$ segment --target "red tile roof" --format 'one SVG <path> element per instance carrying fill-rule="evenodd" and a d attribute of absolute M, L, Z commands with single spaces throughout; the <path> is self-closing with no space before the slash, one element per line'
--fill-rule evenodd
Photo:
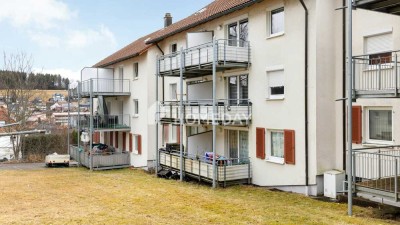
<path fill-rule="evenodd" d="M 163 28 L 151 34 L 145 36 L 135 41 L 97 63 L 93 67 L 106 67 L 113 64 L 135 57 L 147 51 L 153 44 L 173 35 L 184 31 L 199 25 L 233 12 L 262 1 L 263 0 L 216 0 L 211 3 L 200 10 L 189 16 L 165 28 Z"/>

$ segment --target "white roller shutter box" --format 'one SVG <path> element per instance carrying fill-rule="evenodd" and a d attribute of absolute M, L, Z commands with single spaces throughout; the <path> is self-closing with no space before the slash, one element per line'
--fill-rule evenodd
<path fill-rule="evenodd" d="M 365 48 L 366 54 L 370 54 L 382 52 L 392 51 L 393 46 L 393 42 L 392 33 L 386 33 L 384 34 L 376 35 L 368 37 L 366 37 L 365 42 Z"/>

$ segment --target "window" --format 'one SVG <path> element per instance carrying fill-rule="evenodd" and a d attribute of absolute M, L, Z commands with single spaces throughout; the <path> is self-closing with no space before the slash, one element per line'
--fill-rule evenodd
<path fill-rule="evenodd" d="M 170 98 L 171 100 L 175 100 L 179 99 L 177 97 L 177 84 L 175 83 L 171 84 L 170 85 Z"/>
<path fill-rule="evenodd" d="M 283 99 L 284 97 L 284 70 L 278 70 L 274 71 L 268 71 L 267 74 L 267 83 L 268 81 L 267 88 L 267 99 Z"/>
<path fill-rule="evenodd" d="M 388 109 L 369 109 L 368 112 L 368 139 L 371 141 L 385 142 L 389 141 L 389 142 L 393 141 L 392 136 L 392 110 Z"/>
<path fill-rule="evenodd" d="M 269 130 L 268 133 L 269 146 L 268 147 L 268 154 L 267 161 L 282 164 L 290 164 L 295 165 L 295 130 Z"/>
<path fill-rule="evenodd" d="M 284 156 L 284 135 L 283 131 L 271 131 L 271 155 L 272 157 L 276 157 L 283 158 Z"/>
<path fill-rule="evenodd" d="M 248 102 L 248 76 L 246 75 L 240 75 L 238 76 L 234 76 L 228 77 L 228 93 L 229 103 L 233 105 L 242 104 L 247 104 Z"/>
<path fill-rule="evenodd" d="M 138 152 L 139 146 L 139 137 L 138 139 L 139 136 L 138 135 L 134 135 L 134 151 L 137 152 Z"/>
<path fill-rule="evenodd" d="M 133 100 L 134 104 L 134 116 L 138 116 L 139 112 L 139 103 L 138 99 L 135 99 Z"/>
<path fill-rule="evenodd" d="M 248 162 L 248 131 L 228 130 L 227 133 L 228 146 L 228 150 L 229 158 L 231 158 L 233 162 L 240 163 Z"/>
<path fill-rule="evenodd" d="M 134 79 L 138 79 L 139 75 L 139 62 L 138 64 L 137 62 L 133 64 L 133 70 L 134 72 L 133 77 Z"/>
<path fill-rule="evenodd" d="M 365 53 L 369 55 L 369 65 L 373 65 L 391 63 L 392 61 L 392 55 L 391 51 L 393 50 L 393 43 L 392 32 L 388 33 L 381 34 L 365 37 L 364 42 Z"/>
<path fill-rule="evenodd" d="M 284 29 L 285 25 L 284 20 L 284 9 L 283 7 L 281 8 L 275 9 L 267 12 L 267 36 L 271 37 L 280 35 L 284 33 Z"/>
<path fill-rule="evenodd" d="M 177 45 L 178 44 L 174 43 L 172 45 L 171 43 L 170 50 L 171 53 L 176 53 L 177 51 Z"/>
<path fill-rule="evenodd" d="M 248 20 L 246 19 L 228 25 L 228 45 L 231 46 L 236 46 L 245 47 L 247 46 L 248 36 Z"/>

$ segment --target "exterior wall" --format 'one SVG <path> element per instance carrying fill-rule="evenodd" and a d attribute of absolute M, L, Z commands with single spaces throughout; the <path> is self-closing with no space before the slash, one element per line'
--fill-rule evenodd
<path fill-rule="evenodd" d="M 130 115 L 131 127 L 130 133 L 134 135 L 141 135 L 142 145 L 142 153 L 139 155 L 134 148 L 131 156 L 131 165 L 135 167 L 146 167 L 149 165 L 149 161 L 155 160 L 155 146 L 154 148 L 155 138 L 154 134 L 155 132 L 155 90 L 156 68 L 155 64 L 157 55 L 159 52 L 155 47 L 151 47 L 146 53 L 131 59 L 109 66 L 115 69 L 115 79 L 119 79 L 118 74 L 118 68 L 123 67 L 124 69 L 124 79 L 130 80 L 131 84 L 131 96 L 123 96 L 107 98 L 106 102 L 111 101 L 110 113 L 128 114 Z M 139 115 L 134 115 L 134 101 L 136 98 L 139 102 Z M 139 63 L 139 74 L 138 78 L 134 78 L 134 63 Z M 122 131 L 118 132 L 119 147 L 121 150 L 123 140 Z M 126 135 L 126 147 L 129 151 L 129 134 Z M 120 101 L 123 107 L 122 111 L 118 108 L 119 104 L 115 101 Z M 109 140 L 109 134 L 105 134 L 105 141 Z M 136 144 L 132 140 L 133 148 Z"/>
<path fill-rule="evenodd" d="M 251 67 L 247 70 L 234 70 L 217 73 L 217 98 L 227 98 L 226 84 L 228 76 L 244 74 L 248 74 L 249 90 L 249 97 L 253 105 L 252 123 L 248 128 L 228 127 L 219 127 L 217 131 L 217 150 L 226 149 L 225 129 L 241 129 L 249 131 L 249 156 L 252 160 L 253 172 L 253 183 L 262 186 L 305 185 L 304 111 L 304 19 L 299 19 L 299 15 L 304 15 L 304 11 L 299 2 L 294 0 L 285 1 L 285 34 L 274 38 L 267 38 L 266 12 L 283 6 L 283 1 L 264 1 L 256 5 L 233 13 L 192 29 L 187 32 L 200 31 L 213 31 L 216 39 L 226 39 L 226 25 L 247 17 L 249 22 L 249 39 L 251 47 Z M 330 68 L 317 68 L 317 56 L 323 53 L 317 52 L 317 28 L 321 34 L 330 28 L 324 28 L 325 23 L 334 21 L 336 15 L 331 15 L 327 20 L 319 23 L 310 22 L 310 52 L 309 78 L 310 77 L 309 97 L 310 153 L 309 163 L 310 161 L 309 183 L 312 185 L 316 184 L 316 175 L 325 169 L 322 164 L 317 164 L 317 158 L 328 156 L 330 151 L 336 157 L 335 140 L 330 137 L 335 130 L 325 136 L 317 137 L 318 130 L 325 125 L 317 126 L 317 115 L 321 115 L 321 120 L 326 119 L 322 116 L 326 111 L 335 110 L 333 101 L 328 102 L 334 106 L 327 108 L 317 109 L 317 101 L 324 101 L 324 98 L 317 99 L 317 82 L 326 84 L 320 89 L 334 81 L 335 69 L 325 77 L 332 76 L 331 80 L 317 80 L 317 70 L 322 70 Z M 255 158 L 256 141 L 255 132 L 256 127 L 263 127 L 267 129 L 291 129 L 296 131 L 296 165 L 283 165 Z M 285 93 L 285 100 L 266 100 L 267 70 L 277 67 L 284 67 Z M 316 17 L 321 17 L 323 13 L 316 15 L 316 7 L 321 7 L 324 11 L 333 10 L 336 5 L 320 3 L 316 5 L 314 1 L 307 1 L 306 3 L 310 10 L 310 21 L 316 21 Z M 170 43 L 174 42 L 178 43 L 178 48 L 185 45 L 186 33 L 180 33 L 164 40 L 160 44 L 164 51 L 168 51 Z M 319 45 L 331 44 L 330 39 L 324 41 L 320 40 Z M 334 60 L 335 52 L 330 55 L 325 55 L 330 59 Z M 329 99 L 334 99 L 334 94 L 330 93 Z M 267 153 L 270 144 L 267 138 Z M 339 166 L 333 163 L 328 168 Z M 315 145 L 317 138 L 321 139 L 319 143 Z M 218 25 L 222 25 L 223 29 L 218 29 Z M 206 79 L 212 79 L 210 75 Z"/>
<path fill-rule="evenodd" d="M 364 49 L 364 37 L 391 31 L 393 39 L 393 46 L 392 50 L 395 51 L 400 50 L 400 17 L 386 14 L 361 10 L 356 10 L 354 14 L 353 43 L 353 55 L 361 55 L 365 54 Z M 368 141 L 367 138 L 367 108 L 370 107 L 387 107 L 392 108 L 393 112 L 392 118 L 393 136 L 393 142 L 387 142 L 387 144 L 393 144 L 397 145 L 400 144 L 400 121 L 397 112 L 400 112 L 400 100 L 397 98 L 376 98 L 372 99 L 359 99 L 352 105 L 359 105 L 363 107 L 362 132 L 362 145 L 354 145 L 354 147 L 369 147 L 377 145 Z"/>

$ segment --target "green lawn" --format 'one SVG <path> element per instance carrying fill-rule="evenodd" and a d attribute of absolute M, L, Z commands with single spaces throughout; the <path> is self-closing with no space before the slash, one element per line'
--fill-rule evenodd
<path fill-rule="evenodd" d="M 346 215 L 347 205 L 319 201 L 297 194 L 270 191 L 263 188 L 248 186 L 236 186 L 214 190 L 207 186 L 157 178 L 142 171 L 129 169 L 97 172 L 91 172 L 82 168 L 55 168 L 51 169 L 24 171 L 0 171 L 0 224 L 7 224 L 386 224 L 392 222 L 373 218 L 373 209 L 367 208 L 354 207 L 354 218 Z"/>

